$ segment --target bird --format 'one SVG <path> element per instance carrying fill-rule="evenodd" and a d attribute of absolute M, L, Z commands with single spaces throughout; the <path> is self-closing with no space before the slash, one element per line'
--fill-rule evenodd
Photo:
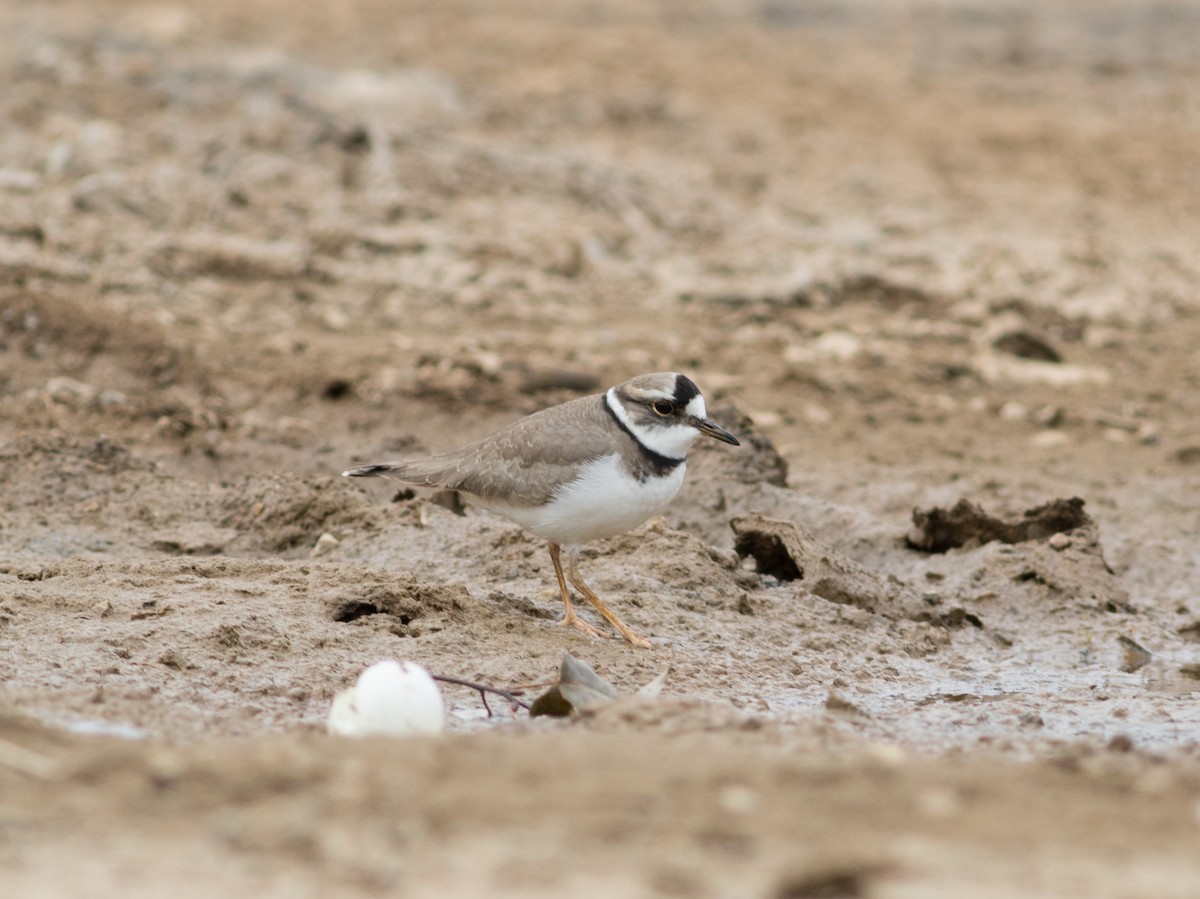
<path fill-rule="evenodd" d="M 689 449 L 698 437 L 707 436 L 734 446 L 740 445 L 738 438 L 709 419 L 703 396 L 691 378 L 676 372 L 657 372 L 634 377 L 601 393 L 581 397 L 532 413 L 462 447 L 428 457 L 363 465 L 342 472 L 345 477 L 387 477 L 408 485 L 457 491 L 468 503 L 508 519 L 547 542 L 565 612 L 560 624 L 596 637 L 605 635 L 579 617 L 572 603 L 567 581 L 633 646 L 650 649 L 652 644 L 628 627 L 584 581 L 577 567 L 582 545 L 630 531 L 668 506 L 683 484 Z M 567 550 L 567 570 L 565 579 L 561 557 L 562 548 Z"/>

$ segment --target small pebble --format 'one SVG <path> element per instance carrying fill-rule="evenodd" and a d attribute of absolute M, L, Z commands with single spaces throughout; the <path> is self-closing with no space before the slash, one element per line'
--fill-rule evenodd
<path fill-rule="evenodd" d="M 1057 551 L 1064 550 L 1072 545 L 1072 539 L 1062 532 L 1053 534 L 1048 541 L 1051 548 Z"/>
<path fill-rule="evenodd" d="M 1008 401 L 1002 405 L 999 411 L 999 416 L 1001 420 L 1008 421 L 1021 421 L 1028 420 L 1030 414 L 1028 407 L 1021 403 L 1016 401 Z"/>
<path fill-rule="evenodd" d="M 1064 445 L 1070 442 L 1070 439 L 1066 433 L 1058 430 L 1045 430 L 1037 433 L 1030 439 L 1030 443 L 1035 447 L 1046 448 Z"/>
<path fill-rule="evenodd" d="M 97 391 L 90 385 L 68 377 L 62 376 L 51 378 L 46 384 L 46 392 L 50 398 L 57 402 L 69 404 L 90 402 Z"/>
<path fill-rule="evenodd" d="M 330 533 L 327 532 L 320 535 L 310 552 L 310 558 L 316 558 L 326 555 L 339 545 L 340 541 Z"/>
<path fill-rule="evenodd" d="M 106 618 L 111 616 L 113 609 L 113 605 L 109 600 L 105 599 L 93 605 L 90 610 L 95 616 L 102 618 Z"/>
<path fill-rule="evenodd" d="M 1057 427 L 1062 424 L 1064 417 L 1063 411 L 1060 406 L 1050 405 L 1045 405 L 1033 411 L 1031 415 L 1031 420 L 1037 425 L 1048 428 L 1052 428 Z"/>

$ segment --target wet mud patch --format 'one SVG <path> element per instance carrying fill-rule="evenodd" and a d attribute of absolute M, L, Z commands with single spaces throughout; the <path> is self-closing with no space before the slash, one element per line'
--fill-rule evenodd
<path fill-rule="evenodd" d="M 1191 897 L 1196 883 L 1198 528 L 1197 254 L 1196 107 L 1178 101 L 1193 83 L 1200 21 L 1180 4 L 855 3 L 851 13 L 691 3 L 684 17 L 629 0 L 539 8 L 352 0 L 182 3 L 0 3 L 0 72 L 6 83 L 0 221 L 0 780 L 4 890 L 14 895 L 227 895 L 449 896 L 902 894 Z M 567 632 L 545 545 L 503 521 L 337 480 L 351 463 L 452 447 L 538 408 L 662 368 L 688 372 L 741 449 L 699 441 L 666 522 L 584 550 L 583 575 L 655 649 Z M 554 723 L 483 712 L 476 694 L 447 690 L 449 733 L 439 742 L 332 741 L 320 733 L 332 698 L 373 661 L 404 656 L 441 675 L 507 687 L 544 681 L 567 649 L 625 696 L 669 670 L 663 695 Z M 952 511 L 961 496 L 995 519 L 938 553 L 903 544 L 912 509 Z M 1093 522 L 1011 543 L 1002 540 L 1042 498 L 1084 496 Z M 738 559 L 731 518 L 787 522 Z"/>

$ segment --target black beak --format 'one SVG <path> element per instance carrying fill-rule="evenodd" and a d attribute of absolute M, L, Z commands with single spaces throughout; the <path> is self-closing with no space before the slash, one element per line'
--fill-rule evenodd
<path fill-rule="evenodd" d="M 739 441 L 733 434 L 717 425 L 708 419 L 693 419 L 693 425 L 704 434 L 726 443 L 736 446 L 740 445 Z"/>

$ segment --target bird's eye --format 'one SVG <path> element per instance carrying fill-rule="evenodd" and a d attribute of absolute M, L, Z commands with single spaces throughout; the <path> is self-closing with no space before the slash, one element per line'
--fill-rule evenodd
<path fill-rule="evenodd" d="M 653 411 L 660 416 L 665 417 L 670 415 L 675 411 L 675 407 L 671 402 L 665 401 L 657 401 L 652 404 Z"/>

